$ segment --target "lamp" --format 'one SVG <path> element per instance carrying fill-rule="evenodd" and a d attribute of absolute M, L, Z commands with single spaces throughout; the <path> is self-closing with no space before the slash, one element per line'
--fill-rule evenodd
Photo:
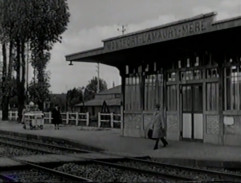
<path fill-rule="evenodd" d="M 69 64 L 71 67 L 73 64 L 71 60 Z"/>

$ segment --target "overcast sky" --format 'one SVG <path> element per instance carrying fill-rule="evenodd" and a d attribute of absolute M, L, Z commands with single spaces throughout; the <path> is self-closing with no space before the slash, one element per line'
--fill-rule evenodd
<path fill-rule="evenodd" d="M 195 16 L 204 13 L 208 13 L 214 11 L 218 13 L 216 19 L 217 20 L 229 18 L 241 15 L 241 0 L 68 0 L 69 10 L 71 15 L 67 30 L 63 34 L 62 43 L 57 43 L 51 52 L 51 59 L 46 69 L 51 73 L 50 77 L 51 91 L 53 93 L 63 93 L 75 87 L 79 87 L 86 86 L 92 77 L 97 76 L 97 64 L 81 63 L 74 62 L 74 66 L 69 66 L 65 59 L 65 55 L 87 50 L 103 46 L 102 40 L 122 34 L 116 30 L 122 26 L 120 25 L 126 25 L 127 33 L 159 25 L 178 20 Z M 111 88 L 114 81 L 115 85 L 119 85 L 121 81 L 118 70 L 112 67 L 100 64 L 100 77 L 106 81 L 109 89 Z"/>

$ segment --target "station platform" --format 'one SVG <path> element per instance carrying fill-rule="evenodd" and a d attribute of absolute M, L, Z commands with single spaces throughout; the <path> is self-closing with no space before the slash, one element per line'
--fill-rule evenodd
<path fill-rule="evenodd" d="M 197 142 L 175 141 L 168 141 L 169 145 L 164 148 L 160 141 L 159 149 L 153 150 L 155 141 L 148 139 L 132 137 L 125 137 L 121 135 L 121 129 L 111 129 L 90 127 L 74 126 L 60 126 L 60 130 L 55 130 L 53 124 L 45 124 L 43 130 L 35 130 L 23 129 L 23 125 L 14 121 L 0 121 L 0 130 L 12 132 L 16 132 L 28 135 L 29 134 L 39 136 L 57 138 L 63 139 L 80 144 L 102 149 L 106 152 L 118 155 L 135 156 L 148 156 L 161 159 L 165 162 L 179 162 L 179 164 L 196 165 L 208 164 L 218 166 L 241 167 L 241 147 L 235 146 L 224 146 Z"/>

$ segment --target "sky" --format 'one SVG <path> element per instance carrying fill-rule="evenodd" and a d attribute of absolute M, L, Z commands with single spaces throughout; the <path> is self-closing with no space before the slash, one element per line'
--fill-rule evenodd
<path fill-rule="evenodd" d="M 197 15 L 212 12 L 217 12 L 216 20 L 220 20 L 237 16 L 241 16 L 241 0 L 67 0 L 70 14 L 70 21 L 68 24 L 67 29 L 62 35 L 62 43 L 56 43 L 51 51 L 51 58 L 49 63 L 47 66 L 47 71 L 50 72 L 50 91 L 53 93 L 64 93 L 71 89 L 86 86 L 93 77 L 97 75 L 97 64 L 93 63 L 73 62 L 74 66 L 69 66 L 65 59 L 65 56 L 74 53 L 88 50 L 103 46 L 102 40 L 120 35 L 122 34 L 120 30 L 123 24 L 126 28 L 126 33 L 130 33 L 136 31 L 160 25 L 174 21 L 190 18 Z M 122 84 L 119 72 L 116 68 L 101 64 L 100 65 L 100 78 L 106 80 L 108 88 Z"/>

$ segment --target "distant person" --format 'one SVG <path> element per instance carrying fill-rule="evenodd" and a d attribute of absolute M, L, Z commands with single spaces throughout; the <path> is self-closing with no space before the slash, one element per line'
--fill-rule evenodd
<path fill-rule="evenodd" d="M 22 110 L 22 116 L 21 123 L 24 124 L 25 120 L 25 114 L 27 111 L 25 105 Z"/>
<path fill-rule="evenodd" d="M 52 121 L 53 125 L 54 123 L 55 129 L 59 129 L 59 125 L 62 121 L 61 115 L 59 109 L 60 108 L 56 105 L 52 111 L 52 119 L 53 117 Z"/>
<path fill-rule="evenodd" d="M 155 139 L 156 139 L 155 146 L 154 145 L 154 150 L 158 149 L 158 146 L 159 140 L 160 138 L 163 144 L 163 147 L 165 147 L 169 144 L 168 143 L 165 138 L 166 135 L 165 124 L 163 113 L 163 112 L 160 111 L 160 107 L 157 103 L 156 108 L 156 110 L 153 115 L 152 123 L 153 127 L 153 131 L 152 138 Z"/>
<path fill-rule="evenodd" d="M 35 110 L 36 111 L 40 111 L 39 107 L 36 103 Z"/>
<path fill-rule="evenodd" d="M 24 107 L 22 111 L 22 116 L 21 123 L 23 124 L 23 128 L 26 129 L 26 120 L 25 113 L 29 112 L 28 111 L 24 105 Z"/>

